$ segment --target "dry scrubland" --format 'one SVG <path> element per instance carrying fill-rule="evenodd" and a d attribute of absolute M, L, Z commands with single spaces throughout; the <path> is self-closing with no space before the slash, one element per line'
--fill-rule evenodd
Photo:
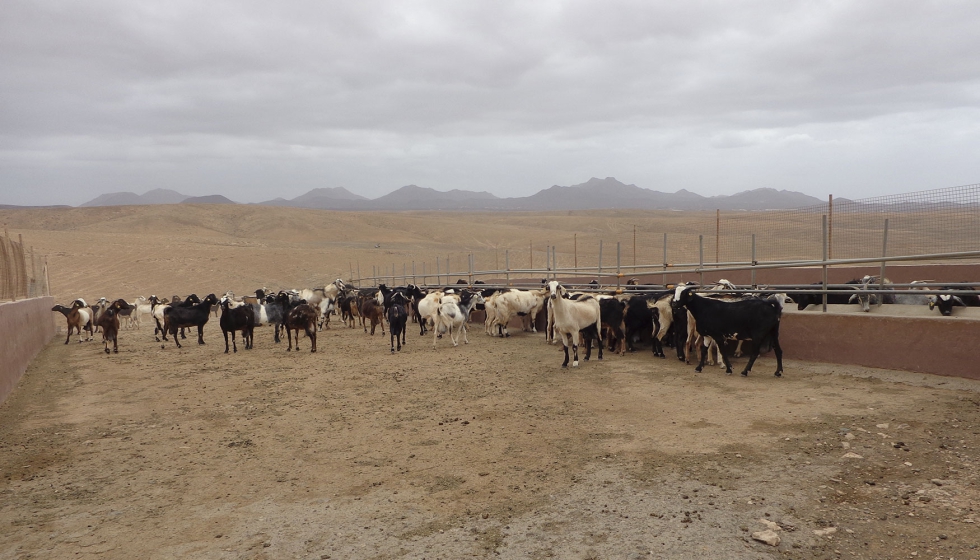
<path fill-rule="evenodd" d="M 453 348 L 412 331 L 402 354 L 390 356 L 386 339 L 335 326 L 321 335 L 318 354 L 288 352 L 272 343 L 269 328 L 259 329 L 254 350 L 225 356 L 216 324 L 208 324 L 205 346 L 161 349 L 148 330 L 122 332 L 119 355 L 104 356 L 98 343 L 48 345 L 0 410 L 0 558 L 457 558 L 470 557 L 541 558 L 980 558 L 980 472 L 975 464 L 980 438 L 980 384 L 965 380 L 787 361 L 785 378 L 772 378 L 773 361 L 763 358 L 749 378 L 725 376 L 713 367 L 700 374 L 674 360 L 654 360 L 647 350 L 562 372 L 560 350 L 544 344 L 542 335 L 522 333 L 502 341 L 472 328 L 469 345 Z M 557 244 L 575 231 L 622 232 L 660 218 L 645 213 L 543 214 L 347 214 L 286 209 L 166 206 L 0 212 L 8 228 L 48 257 L 56 300 L 197 292 L 307 286 L 350 275 L 348 262 L 360 260 L 361 268 L 497 247 L 523 251 L 529 238 Z M 765 519 L 778 525 L 776 548 L 751 539 Z M 580 239 L 580 260 L 590 250 Z"/>

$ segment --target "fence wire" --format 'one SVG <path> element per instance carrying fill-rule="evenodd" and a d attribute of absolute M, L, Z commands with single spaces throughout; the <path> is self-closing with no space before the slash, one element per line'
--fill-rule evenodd
<path fill-rule="evenodd" d="M 791 210 L 777 210 L 761 212 L 720 213 L 717 228 L 717 254 L 720 261 L 745 261 L 751 259 L 751 234 L 756 234 L 757 260 L 774 260 L 821 259 L 823 250 L 823 217 L 827 216 L 829 238 L 828 257 L 832 259 L 864 258 L 881 256 L 884 250 L 890 256 L 977 250 L 980 245 L 980 184 L 853 200 L 837 198 L 830 203 Z M 887 248 L 885 244 L 885 223 L 888 219 Z"/>
<path fill-rule="evenodd" d="M 603 226 L 592 225 L 574 233 L 554 222 L 575 219 L 572 215 L 543 216 L 538 227 L 555 231 L 548 241 L 528 240 L 523 247 L 504 244 L 492 250 L 466 247 L 417 260 L 360 264 L 357 270 L 351 269 L 351 279 L 361 278 L 369 282 L 407 282 L 424 276 L 431 279 L 465 278 L 470 270 L 483 276 L 504 276 L 489 271 L 545 270 L 577 268 L 582 274 L 615 273 L 620 264 L 625 274 L 657 271 L 665 262 L 674 267 L 718 263 L 785 262 L 822 260 L 824 249 L 824 222 L 826 218 L 829 260 L 928 255 L 980 251 L 980 184 L 861 199 L 833 198 L 834 202 L 787 210 L 694 212 L 651 211 L 648 218 L 640 218 L 630 226 L 610 218 Z"/>
<path fill-rule="evenodd" d="M 32 248 L 25 248 L 22 238 L 17 241 L 10 238 L 5 232 L 0 238 L 0 301 L 6 301 L 50 295 L 46 259 L 42 256 L 35 254 Z"/>

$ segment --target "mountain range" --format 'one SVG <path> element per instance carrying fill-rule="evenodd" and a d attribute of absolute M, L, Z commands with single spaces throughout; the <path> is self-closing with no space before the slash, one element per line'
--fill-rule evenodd
<path fill-rule="evenodd" d="M 799 192 L 762 188 L 726 195 L 706 197 L 683 189 L 669 193 L 642 188 L 608 177 L 604 179 L 592 178 L 585 183 L 569 186 L 553 186 L 526 197 L 500 198 L 491 193 L 461 190 L 440 191 L 414 185 L 407 185 L 378 198 L 371 199 L 352 193 L 343 187 L 317 188 L 292 199 L 278 198 L 258 203 L 262 205 L 334 210 L 386 211 L 409 210 L 521 210 L 534 211 L 602 209 L 695 210 L 747 210 L 788 209 L 823 204 L 823 200 Z M 81 205 L 85 207 L 99 206 L 192 203 L 236 204 L 222 195 L 193 197 L 168 189 L 155 189 L 141 195 L 130 192 L 107 193 Z"/>

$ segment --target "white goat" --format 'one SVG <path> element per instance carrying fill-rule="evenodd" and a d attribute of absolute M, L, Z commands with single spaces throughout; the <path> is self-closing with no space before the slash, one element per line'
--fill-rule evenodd
<path fill-rule="evenodd" d="M 583 296 L 577 300 L 567 299 L 567 290 L 556 281 L 547 283 L 555 319 L 554 324 L 556 330 L 562 339 L 565 357 L 561 367 L 567 367 L 569 359 L 568 347 L 570 338 L 574 356 L 572 367 L 577 367 L 579 362 L 578 355 L 578 350 L 580 339 L 580 331 L 586 330 L 590 331 L 594 328 L 598 343 L 599 352 L 598 359 L 602 359 L 603 344 L 601 336 L 601 314 L 598 300 L 590 296 Z M 589 360 L 591 353 L 591 341 L 587 335 L 586 355 L 585 359 Z"/>
<path fill-rule="evenodd" d="M 434 324 L 435 317 L 440 307 L 443 297 L 447 295 L 452 295 L 452 289 L 447 293 L 440 290 L 435 290 L 430 292 L 418 302 L 417 310 L 421 321 L 420 330 L 424 334 L 425 330 Z"/>
<path fill-rule="evenodd" d="M 465 333 L 465 325 L 466 314 L 459 308 L 459 295 L 447 295 L 442 298 L 434 316 L 433 337 L 433 347 L 435 348 L 439 336 L 448 332 L 451 340 L 454 347 L 458 346 L 459 335 L 461 331 L 463 333 L 464 343 L 468 343 Z"/>
<path fill-rule="evenodd" d="M 530 321 L 530 329 L 524 328 L 536 333 L 536 317 L 543 307 L 547 290 L 543 289 L 529 291 L 513 289 L 496 294 L 493 300 L 494 311 L 492 320 L 488 320 L 487 329 L 492 332 L 495 325 L 501 337 L 509 337 L 508 324 L 514 315 L 527 316 Z"/>

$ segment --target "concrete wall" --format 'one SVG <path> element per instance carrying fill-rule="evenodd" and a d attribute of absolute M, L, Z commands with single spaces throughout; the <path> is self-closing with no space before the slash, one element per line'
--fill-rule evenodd
<path fill-rule="evenodd" d="M 64 319 L 50 310 L 54 303 L 53 297 L 40 297 L 13 302 L 0 303 L 0 404 L 11 393 L 30 362 L 54 336 L 56 331 L 56 319 Z"/>
<path fill-rule="evenodd" d="M 874 314 L 835 313 L 784 313 L 780 327 L 780 340 L 785 358 L 819 362 L 856 365 L 879 368 L 893 369 L 980 380 L 980 369 L 975 352 L 976 343 L 980 334 L 980 320 L 965 316 L 893 316 Z"/>

